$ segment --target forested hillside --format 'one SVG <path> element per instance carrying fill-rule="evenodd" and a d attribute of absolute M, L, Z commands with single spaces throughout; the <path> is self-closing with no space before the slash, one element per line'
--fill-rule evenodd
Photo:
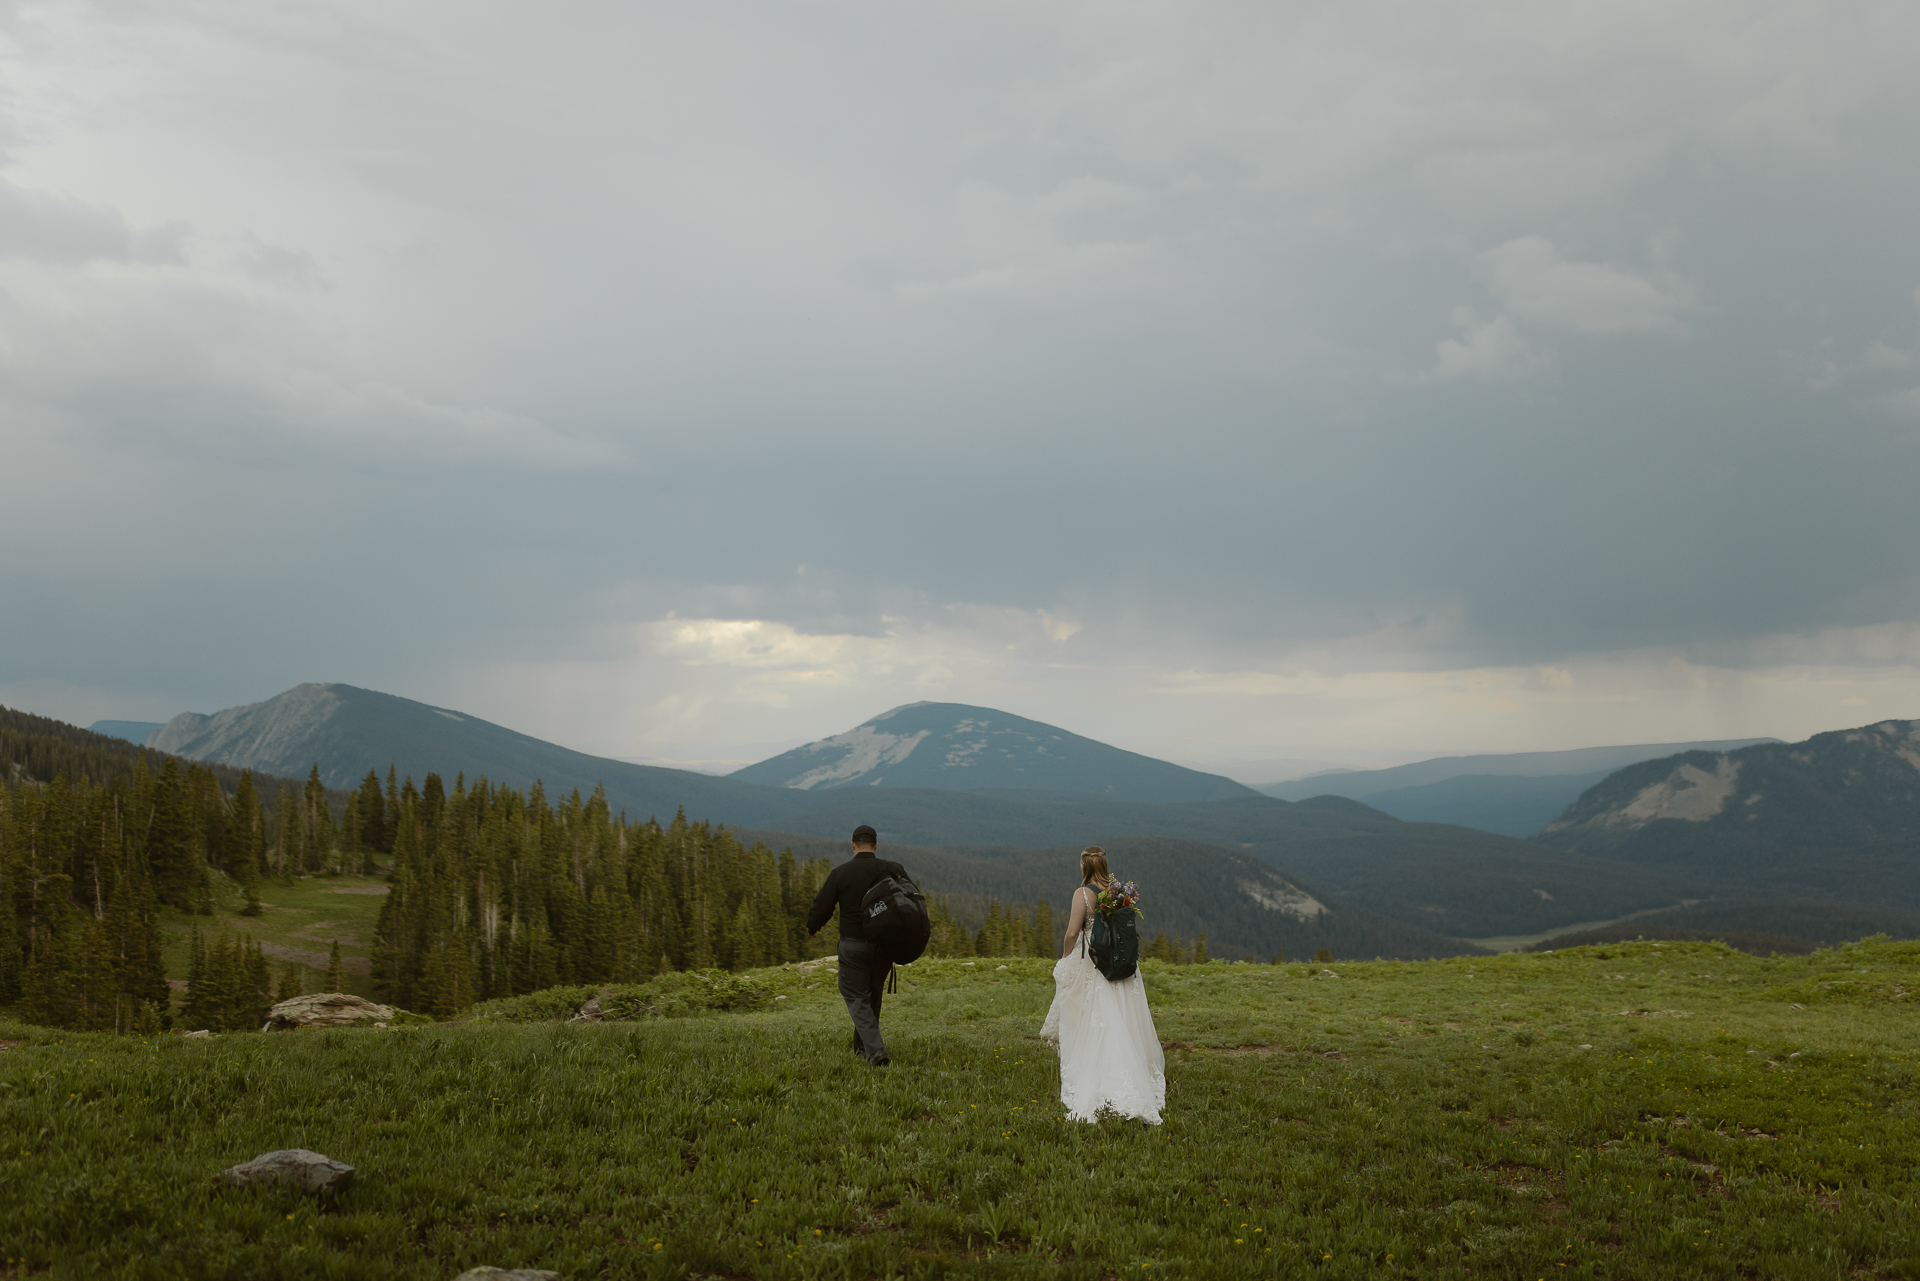
<path fill-rule="evenodd" d="M 1297 959 L 1330 950 L 1336 957 L 1406 959 L 1481 954 L 1475 945 L 1330 899 L 1250 854 L 1196 841 L 1162 837 L 1118 837 L 1104 841 L 1115 875 L 1137 881 L 1143 893 L 1143 939 L 1167 933 L 1170 947 L 1188 954 L 1203 941 L 1212 955 L 1228 959 L 1269 961 L 1279 954 Z M 1079 845 L 928 847 L 885 846 L 883 856 L 900 860 L 912 875 L 946 895 L 957 915 L 976 921 L 996 903 L 1044 903 L 1060 926 L 1051 943 L 1057 953 L 1078 872 Z M 785 845 L 802 854 L 834 855 L 846 845 L 820 839 L 772 833 L 741 833 L 745 837 Z"/>
<path fill-rule="evenodd" d="M 52 721 L 0 709 L 0 1001 L 34 1023 L 87 1030 L 152 1031 L 171 1015 L 171 994 L 162 957 L 168 926 L 194 940 L 184 1016 L 202 1028 L 257 1028 L 273 996 L 268 964 L 244 933 L 215 928 L 215 888 L 236 889 L 254 914 L 264 879 L 384 871 L 392 884 L 380 914 L 373 961 L 378 991 L 403 1008 L 445 1016 L 480 1000 L 562 984 L 639 979 L 664 969 L 745 968 L 830 953 L 838 936 L 831 924 L 817 941 L 805 938 L 804 915 L 830 863 L 744 844 L 724 829 L 678 817 L 667 825 L 615 815 L 600 792 L 549 803 L 539 785 L 525 793 L 457 778 L 451 793 L 434 773 L 422 785 L 370 772 L 354 792 L 189 762 Z M 1049 910 L 989 904 L 973 929 L 935 903 L 935 953 L 1047 955 L 1055 945 Z"/>
<path fill-rule="evenodd" d="M 357 832 L 341 832 L 327 791 L 315 777 L 304 783 L 196 764 L 39 717 L 0 708 L 0 763 L 7 781 L 0 791 L 0 1004 L 19 1002 L 27 1016 L 51 1025 L 126 1030 L 153 1023 L 169 1003 L 159 919 L 163 907 L 192 915 L 211 915 L 215 878 L 230 878 L 242 887 L 251 905 L 260 877 L 354 867 L 365 858 Z M 363 807 L 348 797 L 341 810 L 357 818 Z"/>
<path fill-rule="evenodd" d="M 1920 721 L 1885 721 L 1873 725 L 1816 735 L 1798 744 L 1763 744 L 1723 753 L 1690 753 L 1629 766 L 1588 791 L 1533 840 L 1569 851 L 1688 876 L 1720 896 L 1813 897 L 1902 910 L 1920 910 Z"/>
<path fill-rule="evenodd" d="M 167 753 L 49 718 L 0 706 L 0 782 L 15 784 L 23 781 L 49 783 L 63 775 L 70 780 L 86 778 L 99 785 L 115 778 L 132 780 L 138 762 L 144 761 L 149 774 L 156 774 L 169 759 L 184 768 L 188 763 Z M 208 763 L 193 766 L 209 773 L 228 794 L 235 791 L 245 770 L 224 764 Z M 292 779 L 255 772 L 256 787 L 274 793 L 286 788 L 301 789 L 302 785 Z M 326 797 L 336 813 L 344 807 L 349 793 L 341 789 L 325 788 Z"/>

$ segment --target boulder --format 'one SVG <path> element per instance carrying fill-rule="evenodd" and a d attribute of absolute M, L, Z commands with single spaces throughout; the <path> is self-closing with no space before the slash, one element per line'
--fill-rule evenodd
<path fill-rule="evenodd" d="M 355 1173 L 354 1168 L 309 1150 L 291 1149 L 266 1153 L 248 1162 L 228 1168 L 218 1177 L 229 1186 L 242 1186 L 277 1181 L 293 1184 L 311 1192 L 339 1192 L 350 1183 Z"/>
<path fill-rule="evenodd" d="M 589 999 L 569 1021 L 573 1023 L 605 1021 L 605 1013 L 598 996 Z"/>
<path fill-rule="evenodd" d="M 364 1020 L 388 1021 L 394 1017 L 394 1010 L 353 995 L 342 993 L 323 993 L 298 996 L 278 1003 L 270 1009 L 267 1022 L 262 1030 L 340 1026 Z"/>
<path fill-rule="evenodd" d="M 454 1281 L 562 1281 L 561 1274 L 554 1271 L 535 1269 L 502 1269 L 489 1266 L 478 1266 L 460 1274 Z"/>

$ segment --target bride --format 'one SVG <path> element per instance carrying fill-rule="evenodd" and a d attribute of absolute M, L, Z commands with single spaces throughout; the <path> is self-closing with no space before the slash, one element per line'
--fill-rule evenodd
<path fill-rule="evenodd" d="M 1159 1125 L 1165 1100 L 1164 1057 L 1146 1000 L 1142 978 L 1138 971 L 1122 981 L 1108 981 L 1088 953 L 1096 892 L 1114 884 L 1104 849 L 1090 845 L 1080 854 L 1081 887 L 1075 892 L 1061 959 L 1054 968 L 1056 994 L 1042 1029 L 1042 1037 L 1058 1048 L 1061 1067 L 1061 1097 L 1071 1119 L 1093 1122 L 1103 1110 Z"/>

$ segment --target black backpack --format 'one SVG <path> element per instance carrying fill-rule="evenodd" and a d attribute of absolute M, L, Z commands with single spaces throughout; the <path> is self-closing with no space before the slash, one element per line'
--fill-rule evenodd
<path fill-rule="evenodd" d="M 1138 971 L 1139 941 L 1135 915 L 1131 910 L 1124 909 L 1108 914 L 1095 908 L 1093 912 L 1089 952 L 1097 969 L 1110 981 L 1120 981 L 1131 977 Z"/>
<path fill-rule="evenodd" d="M 888 875 L 876 882 L 864 895 L 861 904 L 865 938 L 876 945 L 882 956 L 893 964 L 909 964 L 924 953 L 930 939 L 930 920 L 924 897 L 917 886 L 903 876 Z"/>

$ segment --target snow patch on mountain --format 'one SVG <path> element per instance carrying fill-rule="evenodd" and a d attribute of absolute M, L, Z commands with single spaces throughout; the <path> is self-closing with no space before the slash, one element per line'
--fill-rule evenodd
<path fill-rule="evenodd" d="M 1296 886 L 1281 882 L 1262 883 L 1250 880 L 1240 881 L 1240 888 L 1254 902 L 1267 909 L 1284 913 L 1301 920 L 1310 920 L 1328 911 L 1324 905 Z"/>
<path fill-rule="evenodd" d="M 801 774 L 785 782 L 787 787 L 808 791 L 815 786 L 853 778 L 905 760 L 930 733 L 925 729 L 909 735 L 889 734 L 864 725 L 809 745 L 801 750 L 811 754 L 837 751 L 841 753 L 839 759 Z"/>
<path fill-rule="evenodd" d="M 1741 763 L 1724 756 L 1717 759 L 1715 772 L 1710 773 L 1692 764 L 1681 764 L 1666 778 L 1641 790 L 1629 804 L 1607 816 L 1608 823 L 1640 826 L 1658 819 L 1674 819 L 1691 822 L 1705 822 L 1719 814 L 1735 791 Z"/>

